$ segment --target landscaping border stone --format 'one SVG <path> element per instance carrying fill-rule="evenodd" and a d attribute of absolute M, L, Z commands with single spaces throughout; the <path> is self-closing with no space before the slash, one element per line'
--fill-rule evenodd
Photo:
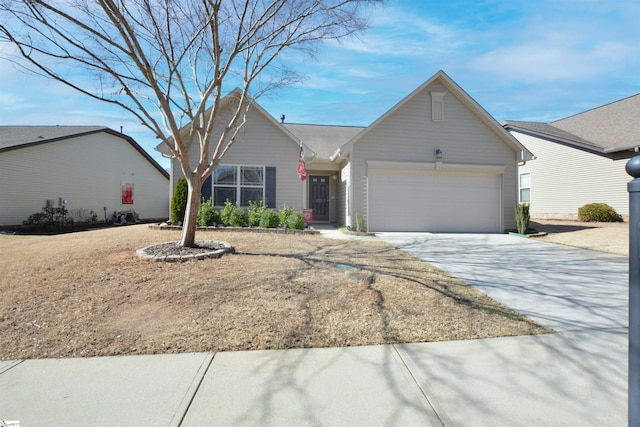
<path fill-rule="evenodd" d="M 231 232 L 243 232 L 264 233 L 287 234 L 299 234 L 316 235 L 320 234 L 320 231 L 311 229 L 297 230 L 298 229 L 276 228 L 248 227 L 242 227 L 220 226 L 219 227 L 209 226 L 203 227 L 198 225 L 197 230 L 202 231 Z M 156 230 L 182 230 L 182 226 L 163 224 L 150 224 L 148 228 Z"/>
<path fill-rule="evenodd" d="M 235 251 L 229 242 L 219 241 L 205 240 L 196 242 L 201 250 L 192 253 L 167 255 L 154 253 L 153 249 L 164 244 L 157 244 L 148 246 L 137 250 L 136 254 L 143 260 L 158 262 L 181 262 L 191 260 L 200 260 L 210 258 L 218 258 L 227 253 Z M 206 246 L 214 246 L 217 248 L 208 250 Z M 178 242 L 170 242 L 174 244 Z"/>

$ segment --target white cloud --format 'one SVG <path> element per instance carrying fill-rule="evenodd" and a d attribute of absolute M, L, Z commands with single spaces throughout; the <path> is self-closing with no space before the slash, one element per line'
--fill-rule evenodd
<path fill-rule="evenodd" d="M 327 42 L 337 47 L 360 53 L 397 57 L 434 56 L 457 48 L 466 40 L 459 36 L 458 32 L 454 26 L 437 23 L 427 17 L 423 17 L 410 12 L 400 6 L 391 3 L 386 7 L 379 8 L 374 16 L 371 29 L 363 33 L 360 37 L 339 41 Z"/>
<path fill-rule="evenodd" d="M 503 78 L 530 83 L 547 83 L 562 80 L 585 80 L 605 74 L 610 70 L 614 70 L 617 64 L 625 60 L 625 53 L 631 48 L 621 43 L 610 42 L 602 45 L 585 48 L 569 44 L 565 44 L 552 40 L 545 39 L 528 42 L 512 44 L 486 53 L 479 56 L 471 62 L 470 67 Z"/>

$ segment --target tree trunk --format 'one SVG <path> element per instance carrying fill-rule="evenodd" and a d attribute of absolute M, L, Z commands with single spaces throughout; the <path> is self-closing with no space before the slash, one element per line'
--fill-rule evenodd
<path fill-rule="evenodd" d="M 189 247 L 195 246 L 195 237 L 197 225 L 197 215 L 201 200 L 201 188 L 202 184 L 196 175 L 191 177 L 187 178 L 188 190 L 187 204 L 183 223 L 182 234 L 180 242 L 180 246 Z"/>

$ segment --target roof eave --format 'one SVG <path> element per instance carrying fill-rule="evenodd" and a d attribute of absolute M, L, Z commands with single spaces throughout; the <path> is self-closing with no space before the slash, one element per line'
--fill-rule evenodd
<path fill-rule="evenodd" d="M 250 104 L 250 108 L 254 108 L 268 120 L 272 124 L 278 128 L 292 141 L 303 148 L 305 152 L 305 158 L 314 159 L 318 154 L 308 146 L 290 131 L 285 126 L 279 122 L 270 114 L 256 101 L 252 98 L 247 96 L 248 101 Z M 241 94 L 241 88 L 235 88 L 221 100 L 221 108 L 230 102 L 234 96 L 237 96 Z M 166 155 L 170 155 L 171 152 L 166 142 L 162 142 L 155 147 L 156 150 Z M 191 123 L 179 129 L 181 133 L 187 130 Z M 162 149 L 162 145 L 167 146 L 167 150 L 163 151 Z M 209 111 L 211 107 L 206 111 Z"/>
<path fill-rule="evenodd" d="M 542 132 L 533 130 L 508 123 L 504 125 L 505 130 L 519 132 L 527 135 L 570 146 L 587 151 L 602 154 L 607 154 L 607 150 L 597 146 L 584 144 L 579 141 L 552 135 Z M 623 151 L 625 150 L 616 149 L 615 151 Z"/>
<path fill-rule="evenodd" d="M 169 180 L 169 173 L 145 150 L 131 137 L 127 135 L 107 127 L 101 127 L 103 128 L 93 129 L 89 131 L 76 133 L 58 137 L 45 139 L 0 149 L 0 153 L 3 152 L 24 148 L 32 147 L 44 144 L 95 134 L 103 132 L 116 137 L 122 138 L 128 142 L 135 149 L 148 161 L 164 176 Z"/>

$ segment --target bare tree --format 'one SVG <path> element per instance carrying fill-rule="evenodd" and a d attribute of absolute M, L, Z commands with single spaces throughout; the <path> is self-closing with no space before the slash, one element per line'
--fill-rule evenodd
<path fill-rule="evenodd" d="M 0 41 L 12 43 L 20 53 L 9 59 L 30 71 L 45 75 L 93 98 L 116 105 L 131 113 L 169 147 L 172 157 L 177 159 L 188 182 L 189 193 L 180 245 L 194 246 L 202 183 L 210 176 L 234 141 L 239 129 L 244 125 L 250 102 L 266 91 L 295 80 L 296 75 L 279 61 L 284 51 L 295 49 L 314 55 L 319 41 L 342 38 L 357 33 L 367 26 L 361 9 L 380 0 L 51 0 L 0 0 Z M 230 82 L 238 88 L 230 119 L 222 115 L 223 85 L 228 86 Z M 197 164 L 192 164 L 188 154 L 197 141 L 199 157 Z M 222 124 L 223 131 L 216 140 L 212 129 Z M 91 75 L 91 80 L 79 75 L 78 70 Z"/>

